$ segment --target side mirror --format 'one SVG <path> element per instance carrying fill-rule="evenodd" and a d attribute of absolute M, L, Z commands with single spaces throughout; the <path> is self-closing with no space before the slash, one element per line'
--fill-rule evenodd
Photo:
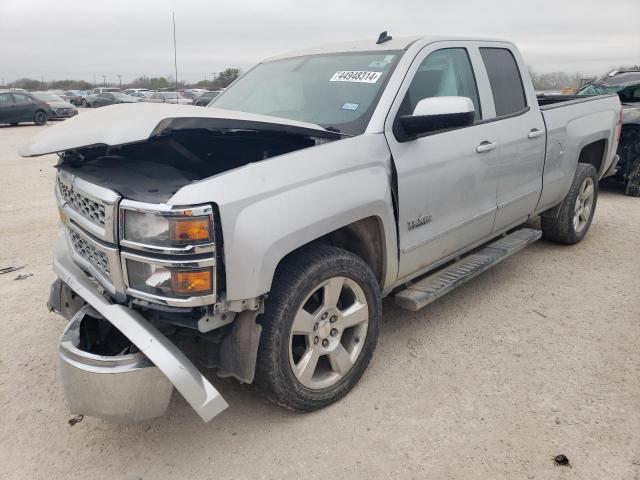
<path fill-rule="evenodd" d="M 463 127 L 468 126 L 473 124 L 475 113 L 475 109 L 473 103 L 470 98 L 466 97 L 452 96 L 443 96 L 441 97 L 431 97 L 420 100 L 416 106 L 412 115 L 404 115 L 399 117 L 399 122 L 407 138 L 406 139 L 419 135 L 441 130 Z"/>

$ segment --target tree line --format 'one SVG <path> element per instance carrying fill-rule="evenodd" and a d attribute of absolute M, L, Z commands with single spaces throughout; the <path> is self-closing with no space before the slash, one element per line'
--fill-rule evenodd
<path fill-rule="evenodd" d="M 164 76 L 156 77 L 141 76 L 130 82 L 122 83 L 122 88 L 146 88 L 152 90 L 171 88 L 177 87 L 178 89 L 191 88 L 204 88 L 214 90 L 225 88 L 233 82 L 240 75 L 241 70 L 237 68 L 227 68 L 216 76 L 214 80 L 203 80 L 196 83 L 189 83 L 182 81 L 175 82 L 173 78 Z M 104 86 L 120 87 L 120 84 L 111 82 L 94 84 L 83 80 L 71 80 L 73 79 L 45 81 L 27 78 L 22 78 L 9 83 L 4 87 L 13 88 L 19 88 L 27 90 L 89 90 L 95 87 Z"/>

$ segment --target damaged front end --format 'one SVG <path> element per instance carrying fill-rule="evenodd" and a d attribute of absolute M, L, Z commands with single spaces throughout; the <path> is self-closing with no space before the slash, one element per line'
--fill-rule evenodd
<path fill-rule="evenodd" d="M 216 369 L 219 377 L 234 377 L 245 383 L 252 383 L 261 329 L 256 320 L 263 306 L 261 297 L 230 301 L 225 300 L 225 267 L 221 224 L 217 207 L 212 198 L 199 205 L 172 205 L 170 200 L 182 187 L 226 171 L 340 138 L 337 134 L 312 125 L 234 112 L 195 112 L 191 107 L 132 106 L 125 108 L 109 107 L 104 114 L 91 112 L 44 133 L 20 153 L 27 156 L 56 152 L 60 154 L 55 192 L 62 224 L 54 251 L 54 269 L 59 278 L 52 286 L 48 307 L 70 320 L 59 344 L 60 374 L 71 411 L 122 422 L 139 421 L 163 414 L 175 387 L 206 422 L 228 407 L 225 400 L 193 363 Z M 123 120 L 105 129 L 104 120 Z"/>
<path fill-rule="evenodd" d="M 74 297 L 87 303 L 72 318 L 61 338 L 59 346 L 60 372 L 68 404 L 73 413 L 86 414 L 123 422 L 147 419 L 164 413 L 174 386 L 178 390 L 204 421 L 208 421 L 225 409 L 227 404 L 218 392 L 179 348 L 139 313 L 128 307 L 112 302 L 80 267 L 75 264 L 68 252 L 65 235 L 59 235 L 54 250 L 54 270 L 62 284 L 53 290 L 48 305 L 55 311 L 69 314 L 71 305 L 60 301 Z M 106 325 L 95 325 L 106 319 L 115 330 Z"/>

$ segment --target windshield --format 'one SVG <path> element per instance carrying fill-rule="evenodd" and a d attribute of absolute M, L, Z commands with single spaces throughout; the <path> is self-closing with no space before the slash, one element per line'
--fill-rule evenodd
<path fill-rule="evenodd" d="M 56 95 L 49 93 L 37 92 L 33 92 L 33 96 L 40 100 L 47 102 L 62 102 L 65 101 Z"/>
<path fill-rule="evenodd" d="M 279 117 L 316 124 L 354 136 L 363 133 L 386 83 L 401 54 L 397 51 L 381 52 L 337 53 L 290 58 L 259 64 L 213 100 L 207 107 L 221 108 Z"/>

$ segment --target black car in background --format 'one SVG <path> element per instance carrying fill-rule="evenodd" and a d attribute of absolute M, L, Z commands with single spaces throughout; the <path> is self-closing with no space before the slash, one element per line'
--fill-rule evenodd
<path fill-rule="evenodd" d="M 105 92 L 94 96 L 87 97 L 86 102 L 87 102 L 87 106 L 92 108 L 105 106 L 114 104 L 123 103 L 137 103 L 140 99 L 129 96 L 119 92 Z"/>
<path fill-rule="evenodd" d="M 219 91 L 211 91 L 203 93 L 200 97 L 199 95 L 194 101 L 194 105 L 197 106 L 206 106 L 215 98 L 222 92 Z"/>
<path fill-rule="evenodd" d="M 48 119 L 54 117 L 54 113 L 48 104 L 36 98 L 32 95 L 26 92 L 4 91 L 0 91 L 0 124 L 5 123 L 15 125 L 21 122 L 32 122 L 38 125 L 45 125 Z"/>
<path fill-rule="evenodd" d="M 614 178 L 624 183 L 626 195 L 640 197 L 640 70 L 617 70 L 609 73 L 595 80 L 579 89 L 576 95 L 584 95 L 617 94 L 622 105 L 622 128 L 617 152 L 619 156 L 617 168 Z"/>

